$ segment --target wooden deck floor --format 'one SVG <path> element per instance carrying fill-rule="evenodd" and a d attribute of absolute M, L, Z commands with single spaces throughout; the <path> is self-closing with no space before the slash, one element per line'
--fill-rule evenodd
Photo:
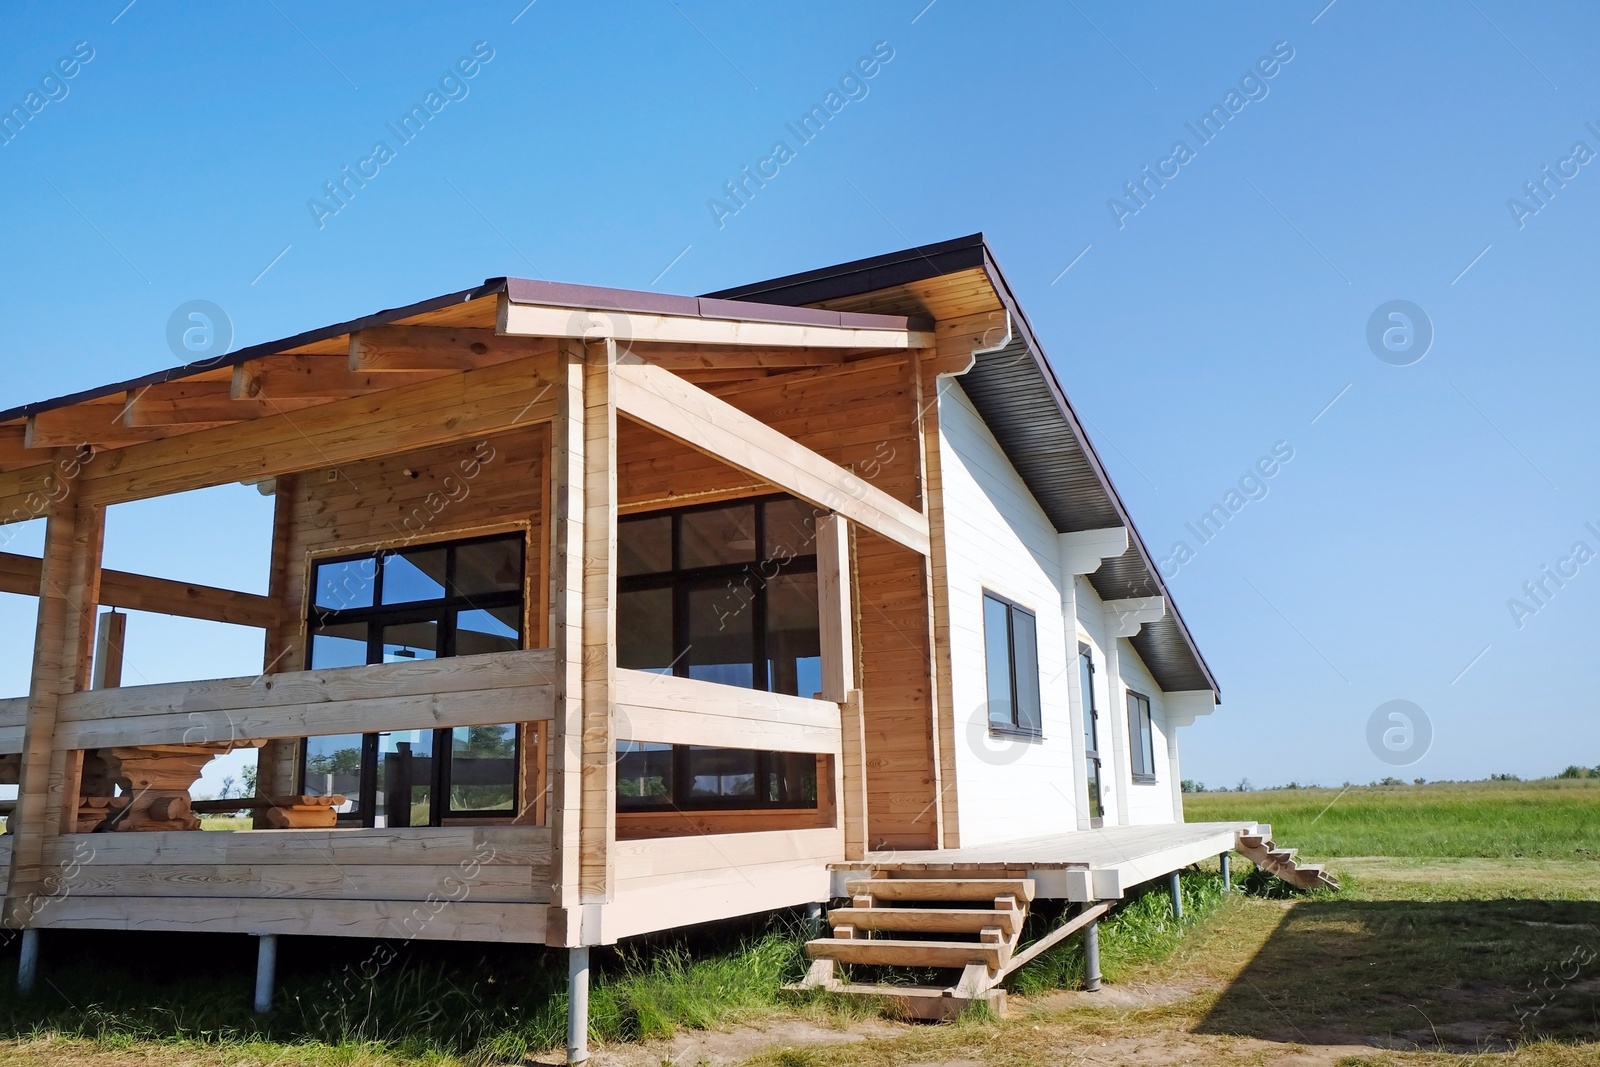
<path fill-rule="evenodd" d="M 832 863 L 835 895 L 843 895 L 843 881 L 872 870 L 908 877 L 945 875 L 958 872 L 1003 871 L 1036 879 L 1038 896 L 1082 901 L 1120 898 L 1127 889 L 1233 849 L 1239 833 L 1253 831 L 1258 824 L 1209 822 L 1150 826 L 1109 827 L 949 849 L 871 852 L 863 860 Z"/>

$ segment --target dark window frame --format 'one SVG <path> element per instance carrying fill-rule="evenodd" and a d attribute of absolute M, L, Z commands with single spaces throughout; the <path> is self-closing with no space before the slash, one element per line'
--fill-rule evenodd
<path fill-rule="evenodd" d="M 619 528 L 626 523 L 671 518 L 671 569 L 617 578 L 617 594 L 664 589 L 672 590 L 673 616 L 672 649 L 687 648 L 690 620 L 689 597 L 695 590 L 718 582 L 737 583 L 744 578 L 754 579 L 754 585 L 745 583 L 752 597 L 745 605 L 752 613 L 751 678 L 758 683 L 748 688 L 771 692 L 767 669 L 769 649 L 767 626 L 768 583 L 780 575 L 816 574 L 817 562 L 814 539 L 809 554 L 796 554 L 780 561 L 778 557 L 766 557 L 766 505 L 797 499 L 782 493 L 639 513 L 619 518 Z M 696 567 L 682 567 L 682 516 L 697 512 L 723 510 L 754 505 L 754 528 L 755 554 L 750 560 Z M 681 655 L 672 666 L 673 676 L 688 677 L 692 665 Z M 813 520 L 825 512 L 814 508 Z M 767 566 L 778 562 L 777 569 L 767 572 Z"/>
<path fill-rule="evenodd" d="M 1130 773 L 1132 782 L 1142 784 L 1152 784 L 1157 782 L 1154 754 L 1154 733 L 1151 704 L 1147 696 L 1130 689 L 1126 691 L 1127 701 L 1127 722 L 1129 734 Z"/>
<path fill-rule="evenodd" d="M 1044 741 L 1042 717 L 1042 672 L 1038 651 L 1037 612 L 985 587 L 982 591 L 982 600 L 995 602 L 1005 607 L 1007 624 L 1006 642 L 1010 676 L 1009 680 L 1011 705 L 1009 721 L 996 721 L 993 707 L 988 708 L 988 726 L 991 735 L 1040 742 Z M 1034 635 L 1033 662 L 1036 678 L 1032 688 L 1034 725 L 1028 725 L 1024 720 L 1018 685 L 1019 668 L 1016 644 L 1016 628 L 1014 617 L 1017 612 L 1026 615 L 1032 622 Z M 983 611 L 984 627 L 985 669 L 987 673 L 990 636 L 988 628 L 987 608 Z"/>
<path fill-rule="evenodd" d="M 618 814 L 706 811 L 752 810 L 794 811 L 815 810 L 820 806 L 821 777 L 813 779 L 812 799 L 771 800 L 763 787 L 775 769 L 781 767 L 781 757 L 790 754 L 771 751 L 742 749 L 718 749 L 722 751 L 754 752 L 756 788 L 751 796 L 691 796 L 692 780 L 689 770 L 691 749 L 720 747 L 673 744 L 671 753 L 672 765 L 672 790 L 669 795 L 656 798 L 650 803 L 623 803 L 634 798 L 617 795 Z M 621 747 L 645 742 L 618 742 L 617 758 L 619 762 L 631 750 Z"/>
<path fill-rule="evenodd" d="M 384 628 L 398 624 L 432 621 L 437 627 L 435 660 L 456 657 L 460 613 L 516 607 L 517 646 L 527 648 L 527 530 L 504 532 L 317 557 L 310 561 L 305 659 L 311 670 L 317 629 L 342 625 L 366 625 L 367 666 L 383 664 Z M 450 767 L 453 749 L 453 727 L 431 729 L 432 749 L 429 779 L 430 798 L 428 826 L 439 826 L 449 819 L 514 819 L 520 811 L 520 773 L 512 775 L 510 809 L 455 809 L 450 806 Z M 383 604 L 384 561 L 389 557 L 430 550 L 446 551 L 445 594 L 440 597 L 389 605 Z M 505 541 L 517 544 L 518 589 L 471 595 L 458 593 L 455 581 L 458 551 L 463 547 Z M 320 568 L 365 560 L 374 560 L 371 606 L 332 609 L 318 604 Z M 374 826 L 376 821 L 380 735 L 391 730 L 357 734 L 362 740 L 356 813 L 340 817 L 342 825 Z M 523 745 L 522 724 L 505 723 L 514 727 L 512 766 L 520 768 Z M 302 742 L 297 762 L 298 792 L 305 789 L 308 749 Z"/>
<path fill-rule="evenodd" d="M 669 569 L 617 577 L 617 594 L 666 589 L 672 593 L 672 650 L 686 649 L 689 643 L 691 593 L 714 584 L 743 585 L 751 595 L 744 608 L 752 612 L 751 690 L 771 692 L 768 622 L 768 583 L 779 576 L 816 574 L 818 568 L 814 530 L 807 551 L 786 556 L 768 555 L 767 505 L 798 500 L 781 492 L 656 510 L 619 517 L 619 538 L 623 525 L 670 519 Z M 672 793 L 652 803 L 623 803 L 633 798 L 617 795 L 618 813 L 655 813 L 675 811 L 774 810 L 814 810 L 819 806 L 822 782 L 815 782 L 811 801 L 770 801 L 763 786 L 785 753 L 754 750 L 756 757 L 757 790 L 751 797 L 691 797 L 688 768 L 691 748 L 713 746 L 672 745 Z M 683 567 L 682 519 L 684 515 L 752 506 L 754 551 L 749 560 L 693 567 Z M 680 653 L 670 667 L 675 677 L 689 677 L 693 665 Z M 812 523 L 827 512 L 812 506 Z M 616 756 L 619 761 L 627 752 L 621 741 Z"/>

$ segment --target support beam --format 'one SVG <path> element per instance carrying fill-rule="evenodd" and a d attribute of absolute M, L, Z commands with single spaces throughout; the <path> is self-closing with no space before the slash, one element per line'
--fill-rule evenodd
<path fill-rule="evenodd" d="M 14 470 L 49 463 L 51 459 L 50 453 L 28 448 L 26 441 L 26 423 L 0 426 L 0 471 Z"/>
<path fill-rule="evenodd" d="M 264 628 L 271 624 L 275 611 L 270 597 L 117 571 L 107 570 L 101 576 L 100 603 L 115 607 L 195 619 Z M 37 595 L 43 563 L 39 558 L 0 552 L 0 592 Z"/>
<path fill-rule="evenodd" d="M 1224 891 L 1229 893 L 1232 889 L 1231 866 L 1231 853 L 1223 852 L 1219 857 L 1221 873 L 1224 885 Z"/>
<path fill-rule="evenodd" d="M 586 346 L 583 374 L 583 602 L 581 659 L 582 667 L 582 787 L 580 898 L 584 904 L 602 904 L 610 897 L 616 821 L 616 772 L 612 717 L 616 687 L 617 427 L 616 346 L 612 340 Z"/>
<path fill-rule="evenodd" d="M 1172 909 L 1174 918 L 1181 921 L 1184 916 L 1180 872 L 1174 871 L 1168 874 L 1168 886 Z"/>
<path fill-rule="evenodd" d="M 499 336 L 491 329 L 412 326 L 377 326 L 351 334 L 347 370 L 356 374 L 414 373 L 420 371 L 459 371 L 473 369 L 531 354 L 543 347 L 535 342 Z"/>
<path fill-rule="evenodd" d="M 933 333 L 902 328 L 861 327 L 793 322 L 765 322 L 740 319 L 629 311 L 601 308 L 591 309 L 521 304 L 503 298 L 498 311 L 498 333 L 509 336 L 582 339 L 590 342 L 613 338 L 622 349 L 639 342 L 779 347 L 898 350 L 933 347 Z M 753 312 L 757 311 L 760 305 L 743 305 Z"/>
<path fill-rule="evenodd" d="M 866 775 L 866 746 L 863 693 L 858 689 L 851 689 L 841 705 L 842 726 L 841 753 L 843 795 L 840 807 L 844 833 L 844 859 L 849 860 L 863 860 L 866 851 L 868 818 L 868 795 Z"/>
<path fill-rule="evenodd" d="M 273 933 L 258 934 L 258 957 L 253 1005 L 254 1012 L 259 1015 L 269 1014 L 272 1010 L 274 993 L 278 935 Z"/>
<path fill-rule="evenodd" d="M 170 427 L 128 427 L 123 420 L 124 404 L 87 404 L 39 412 L 28 417 L 25 438 L 26 445 L 30 450 L 60 447 L 70 448 L 87 444 L 99 449 L 114 449 L 136 444 L 163 440 L 174 433 L 212 428 L 227 422 L 195 423 L 176 431 Z"/>
<path fill-rule="evenodd" d="M 579 946 L 568 949 L 568 993 L 569 997 L 567 1027 L 566 1060 L 570 1066 L 587 1062 L 590 1058 L 588 1044 L 589 1014 L 589 947 Z"/>
<path fill-rule="evenodd" d="M 930 549 L 929 525 L 926 517 L 854 474 L 713 395 L 660 368 L 641 363 L 624 363 L 616 367 L 618 409 L 622 414 L 830 512 L 834 512 L 926 557 Z"/>
<path fill-rule="evenodd" d="M 44 851 L 46 840 L 59 832 L 64 810 L 75 815 L 78 778 L 76 767 L 69 766 L 67 751 L 56 749 L 57 717 L 62 697 L 88 688 L 89 656 L 98 593 L 103 511 L 80 503 L 75 482 L 62 482 L 63 496 L 48 511 L 40 581 L 36 590 L 39 600 L 27 718 L 21 755 L 16 806 L 8 826 L 14 844 L 2 919 L 10 927 L 27 927 L 45 895 Z"/>
<path fill-rule="evenodd" d="M 852 594 L 848 521 L 835 514 L 817 516 L 815 521 L 821 666 L 821 699 L 838 703 L 844 701 L 848 692 L 856 687 L 855 678 L 856 651 L 854 606 Z"/>
<path fill-rule="evenodd" d="M 102 613 L 98 624 L 94 659 L 92 688 L 98 690 L 121 687 L 122 682 L 123 659 L 126 639 L 127 614 L 113 610 Z"/>
<path fill-rule="evenodd" d="M 349 368 L 349 357 L 346 353 L 338 356 L 302 355 L 272 357 L 247 362 L 234 368 L 230 394 L 235 400 L 259 399 L 271 402 L 302 400 L 330 400 L 362 395 L 378 390 L 420 383 L 431 380 L 446 372 L 433 370 L 376 373 L 352 372 Z"/>
<path fill-rule="evenodd" d="M 190 428 L 197 425 L 210 425 L 254 419 L 303 408 L 320 401 L 254 398 L 235 399 L 230 381 L 194 381 L 190 380 L 148 386 L 128 393 L 121 414 L 121 425 L 130 428 Z"/>
<path fill-rule="evenodd" d="M 843 363 L 850 354 L 849 350 L 837 348 L 756 347 L 748 346 L 686 346 L 643 341 L 623 342 L 623 350 L 656 366 L 678 373 L 689 371 L 718 371 L 740 369 L 766 369 L 785 370 L 835 366 Z"/>

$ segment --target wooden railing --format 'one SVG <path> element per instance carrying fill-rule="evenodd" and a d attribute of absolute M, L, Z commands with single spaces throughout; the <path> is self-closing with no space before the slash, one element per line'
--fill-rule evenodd
<path fill-rule="evenodd" d="M 835 703 L 645 672 L 620 669 L 616 672 L 614 739 L 773 751 L 798 752 L 837 756 L 841 750 L 840 707 Z"/>
<path fill-rule="evenodd" d="M 62 749 L 231 742 L 388 730 L 426 729 L 546 720 L 552 718 L 556 656 L 552 650 L 542 649 L 378 665 L 265 675 L 258 677 L 138 686 L 82 692 L 61 698 L 55 744 Z M 0 740 L 8 725 L 6 704 L 0 704 Z"/>

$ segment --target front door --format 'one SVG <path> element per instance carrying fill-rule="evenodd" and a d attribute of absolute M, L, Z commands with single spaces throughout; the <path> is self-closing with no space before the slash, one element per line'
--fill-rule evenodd
<path fill-rule="evenodd" d="M 1090 648 L 1086 645 L 1080 645 L 1080 664 L 1085 750 L 1085 777 L 1090 827 L 1100 827 L 1103 823 L 1103 812 L 1101 796 L 1101 761 L 1098 749 L 1098 715 L 1094 691 L 1094 667 Z"/>

